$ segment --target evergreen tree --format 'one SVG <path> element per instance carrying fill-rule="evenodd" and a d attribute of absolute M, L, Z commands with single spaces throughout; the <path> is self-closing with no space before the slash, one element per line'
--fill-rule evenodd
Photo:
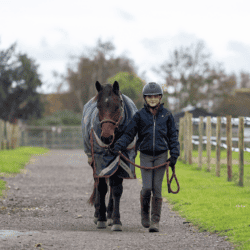
<path fill-rule="evenodd" d="M 5 51 L 0 51 L 0 110 L 1 108 L 0 118 L 6 121 L 13 122 L 17 119 L 27 119 L 31 117 L 41 117 L 43 109 L 42 105 L 40 101 L 40 97 L 36 90 L 36 89 L 42 85 L 39 75 L 37 71 L 38 67 L 33 59 L 29 58 L 26 54 L 21 54 L 15 55 L 15 49 L 16 45 L 15 44 Z"/>

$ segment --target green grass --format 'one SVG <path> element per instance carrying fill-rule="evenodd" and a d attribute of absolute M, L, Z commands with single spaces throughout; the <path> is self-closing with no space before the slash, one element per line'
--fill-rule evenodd
<path fill-rule="evenodd" d="M 222 159 L 226 159 L 227 157 L 227 151 L 225 149 L 221 149 L 221 151 L 220 158 Z M 250 153 L 245 151 L 244 154 L 244 161 L 249 162 L 250 164 Z M 234 159 L 238 160 L 239 158 L 239 152 L 232 151 L 232 159 Z M 193 157 L 197 157 L 198 159 L 198 150 L 193 150 L 192 153 Z M 216 158 L 216 152 L 215 150 L 211 150 L 211 158 Z M 206 151 L 202 151 L 202 156 L 205 157 L 207 156 L 207 152 Z"/>
<path fill-rule="evenodd" d="M 169 194 L 167 190 L 167 184 L 166 177 L 164 177 L 163 186 L 163 196 L 173 205 L 173 209 L 188 221 L 197 226 L 200 231 L 206 231 L 217 234 L 229 237 L 227 239 L 235 245 L 237 249 L 250 249 L 250 201 L 249 197 L 250 193 L 250 186 L 238 187 L 234 181 L 229 182 L 223 177 L 216 177 L 213 170 L 208 173 L 204 167 L 201 171 L 197 169 L 197 164 L 188 165 L 178 161 L 176 168 L 177 177 L 180 184 L 180 192 L 177 194 Z M 141 178 L 140 171 L 137 167 L 136 172 L 138 178 Z M 171 186 L 174 191 L 178 188 L 174 182 Z M 136 159 L 136 163 L 139 164 L 139 154 Z M 233 157 L 237 157 L 237 154 L 233 154 Z M 245 168 L 250 168 L 248 164 Z"/>
<path fill-rule="evenodd" d="M 246 187 L 250 187 L 250 153 L 248 152 L 244 152 L 244 186 Z M 232 181 L 236 184 L 234 185 L 238 185 L 239 179 L 239 165 L 237 164 L 233 164 L 232 167 Z M 227 181 L 227 166 L 225 163 L 221 163 L 220 168 L 220 178 L 225 179 L 223 180 Z M 238 160 L 239 158 L 239 153 L 237 152 L 232 152 L 232 159 L 234 160 Z M 216 175 L 216 166 L 215 164 L 211 164 L 211 173 L 212 175 Z M 226 150 L 221 152 L 221 159 L 226 159 L 227 157 L 226 153 L 227 154 Z M 198 157 L 198 151 L 194 150 L 192 153 L 193 157 Z M 211 158 L 216 158 L 216 151 L 211 151 Z M 206 171 L 207 167 L 207 163 L 203 163 L 202 165 L 202 169 Z M 206 151 L 203 151 L 203 157 L 206 157 Z M 198 167 L 198 164 L 195 165 Z"/>
<path fill-rule="evenodd" d="M 19 148 L 12 150 L 1 150 L 0 153 L 0 175 L 13 174 L 20 173 L 20 170 L 24 168 L 25 166 L 29 161 L 32 155 L 34 155 L 43 154 L 49 151 L 48 149 L 39 147 L 19 147 Z M 6 187 L 5 188 L 6 183 L 2 180 L 0 180 L 0 197 L 2 196 L 2 192 Z"/>

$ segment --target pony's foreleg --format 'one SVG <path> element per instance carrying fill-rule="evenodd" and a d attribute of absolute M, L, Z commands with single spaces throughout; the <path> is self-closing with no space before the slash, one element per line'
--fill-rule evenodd
<path fill-rule="evenodd" d="M 117 182 L 116 180 L 116 185 L 112 185 L 111 187 L 113 196 L 113 202 L 114 206 L 113 213 L 112 219 L 113 217 L 113 224 L 111 228 L 112 231 L 122 231 L 122 224 L 120 220 L 120 199 L 122 195 L 123 191 L 122 179 L 119 178 Z"/>
<path fill-rule="evenodd" d="M 95 209 L 94 218 L 94 223 L 97 224 L 98 219 L 99 215 L 100 205 L 100 195 L 98 189 L 96 188 L 95 198 L 94 205 Z"/>
<path fill-rule="evenodd" d="M 111 187 L 110 188 L 110 193 L 108 205 L 107 212 L 107 216 L 108 226 L 111 226 L 113 222 L 112 218 L 113 210 L 113 206 L 114 208 L 113 203 L 114 205 L 113 201 L 113 197 Z"/>
<path fill-rule="evenodd" d="M 104 178 L 100 178 L 99 181 L 98 187 L 99 199 L 98 197 L 99 205 L 99 214 L 97 223 L 97 227 L 100 228 L 106 228 L 107 220 L 106 214 L 106 210 L 105 197 L 107 193 L 107 186 L 106 182 Z"/>

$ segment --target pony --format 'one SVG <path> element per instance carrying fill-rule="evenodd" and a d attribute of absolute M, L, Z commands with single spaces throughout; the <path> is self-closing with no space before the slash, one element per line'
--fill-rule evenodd
<path fill-rule="evenodd" d="M 95 182 L 92 195 L 90 197 L 88 202 L 95 206 L 94 221 L 97 225 L 97 228 L 104 228 L 112 224 L 111 231 L 122 231 L 122 224 L 120 218 L 120 201 L 123 191 L 123 179 L 136 179 L 134 166 L 117 156 L 111 155 L 109 150 L 122 135 L 133 116 L 137 110 L 136 106 L 130 98 L 120 93 L 119 84 L 116 80 L 113 85 L 109 84 L 103 85 L 97 81 L 95 85 L 98 94 L 85 104 L 83 110 L 82 127 L 84 150 L 88 157 L 88 161 L 93 169 L 93 175 Z M 136 136 L 134 140 L 123 153 L 123 154 L 134 163 L 136 155 Z M 108 190 L 108 184 L 110 187 L 110 195 L 108 205 L 106 208 L 105 199 Z"/>

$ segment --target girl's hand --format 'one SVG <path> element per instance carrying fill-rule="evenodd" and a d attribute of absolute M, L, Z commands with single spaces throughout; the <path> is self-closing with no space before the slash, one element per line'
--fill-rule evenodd
<path fill-rule="evenodd" d="M 177 158 L 171 156 L 167 161 L 168 162 L 170 162 L 169 165 L 172 169 L 173 171 L 173 167 L 174 168 L 177 161 Z"/>
<path fill-rule="evenodd" d="M 88 157 L 88 163 L 91 167 L 92 160 L 92 157 Z"/>

